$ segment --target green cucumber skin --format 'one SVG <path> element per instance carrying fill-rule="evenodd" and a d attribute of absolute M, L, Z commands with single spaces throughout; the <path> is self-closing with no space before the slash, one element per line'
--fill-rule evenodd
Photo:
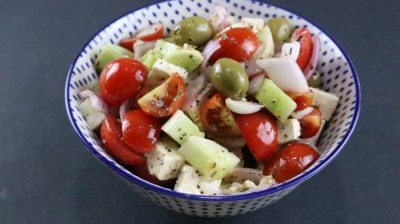
<path fill-rule="evenodd" d="M 198 171 L 207 179 L 212 180 L 216 180 L 221 179 L 231 173 L 234 168 L 240 163 L 240 159 L 223 147 L 214 141 L 203 138 L 200 138 L 195 136 L 191 136 L 181 147 L 178 152 Z"/>
<path fill-rule="evenodd" d="M 102 49 L 97 58 L 95 64 L 96 70 L 99 74 L 109 62 L 116 59 L 121 58 L 127 57 L 134 58 L 134 54 L 126 49 L 121 47 L 117 45 L 110 44 L 106 44 Z"/>
<path fill-rule="evenodd" d="M 273 81 L 268 79 L 264 79 L 260 89 L 256 94 L 256 99 L 261 103 L 281 122 L 285 122 L 290 115 L 295 109 L 297 105 L 294 101 L 279 88 Z"/>

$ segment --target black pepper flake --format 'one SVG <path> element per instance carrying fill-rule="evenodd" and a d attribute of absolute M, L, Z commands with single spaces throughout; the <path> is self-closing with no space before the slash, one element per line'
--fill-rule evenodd
<path fill-rule="evenodd" d="M 190 56 L 189 54 L 189 58 L 192 59 L 193 57 L 192 53 Z"/>

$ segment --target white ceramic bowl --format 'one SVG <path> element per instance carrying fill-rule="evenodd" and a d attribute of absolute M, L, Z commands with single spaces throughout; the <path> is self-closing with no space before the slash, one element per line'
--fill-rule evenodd
<path fill-rule="evenodd" d="M 135 190 L 150 200 L 169 209 L 190 215 L 211 217 L 233 215 L 244 213 L 255 210 L 268 205 L 278 200 L 293 190 L 300 184 L 317 173 L 333 160 L 343 148 L 355 127 L 359 115 L 361 98 L 359 83 L 356 72 L 349 58 L 336 42 L 329 35 L 307 19 L 280 7 L 257 1 L 225 0 L 188 0 L 164 2 L 151 5 L 133 11 L 113 21 L 95 34 L 82 48 L 74 60 L 68 72 L 65 89 L 65 97 L 66 109 L 72 125 L 82 142 L 93 155 L 128 183 Z M 318 161 L 301 174 L 292 179 L 268 189 L 256 192 L 230 196 L 202 196 L 179 193 L 150 183 L 139 178 L 118 164 L 104 151 L 98 138 L 88 127 L 84 118 L 78 109 L 79 98 L 78 93 L 98 81 L 98 76 L 95 71 L 94 62 L 102 46 L 108 43 L 118 43 L 121 39 L 129 37 L 137 30 L 157 22 L 161 22 L 166 26 L 168 31 L 178 22 L 185 17 L 196 15 L 207 17 L 212 9 L 214 3 L 224 4 L 233 17 L 258 17 L 267 20 L 271 18 L 284 16 L 296 27 L 307 27 L 313 33 L 319 36 L 321 41 L 321 55 L 318 68 L 322 72 L 323 88 L 340 96 L 340 101 L 337 109 L 321 136 L 318 146 L 321 155 Z"/>

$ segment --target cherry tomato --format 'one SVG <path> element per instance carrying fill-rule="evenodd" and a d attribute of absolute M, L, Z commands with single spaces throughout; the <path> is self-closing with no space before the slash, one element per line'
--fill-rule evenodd
<path fill-rule="evenodd" d="M 114 116 L 107 116 L 103 122 L 100 130 L 100 134 L 101 140 L 107 152 L 117 161 L 123 165 L 135 167 L 138 166 L 142 166 L 146 164 L 146 160 L 143 156 L 138 154 L 134 152 L 121 140 L 122 138 L 121 124 L 118 121 Z"/>
<path fill-rule="evenodd" d="M 123 140 L 125 144 L 132 148 L 135 152 L 140 153 L 144 153 L 150 151 L 153 147 L 158 138 L 160 133 L 161 127 L 160 121 L 156 118 L 150 116 L 139 109 L 140 110 L 134 110 L 126 113 L 123 119 L 122 124 Z"/>
<path fill-rule="evenodd" d="M 308 107 L 312 106 L 313 102 L 313 95 L 312 91 L 307 91 L 309 92 L 287 92 L 287 93 L 296 103 L 297 104 L 296 111 L 298 111 L 306 109 Z"/>
<path fill-rule="evenodd" d="M 318 132 L 321 126 L 322 122 L 322 117 L 321 113 L 317 108 L 313 108 L 313 110 L 308 114 L 299 120 L 301 128 L 301 133 L 300 138 L 309 138 L 315 136 Z"/>
<path fill-rule="evenodd" d="M 277 149 L 278 144 L 278 140 L 277 123 L 275 118 L 269 113 L 265 111 L 261 111 L 251 114 L 234 114 L 235 119 L 238 124 L 242 134 L 250 150 L 254 157 L 258 161 L 264 161 L 270 158 L 274 154 Z"/>
<path fill-rule="evenodd" d="M 162 38 L 164 34 L 164 28 L 162 24 L 155 24 L 142 30 L 134 37 L 126 39 L 121 40 L 120 45 L 121 46 L 131 51 L 133 51 L 133 46 L 137 40 L 148 41 L 153 41 Z"/>
<path fill-rule="evenodd" d="M 112 61 L 107 64 L 103 70 L 100 76 L 100 82 L 99 80 L 101 98 L 108 104 L 111 106 L 118 106 L 124 101 L 133 96 L 138 92 L 141 86 L 147 78 L 148 71 L 145 65 L 138 61 L 134 59 L 130 58 L 120 58 Z"/>
<path fill-rule="evenodd" d="M 133 51 L 133 46 L 138 39 L 135 37 L 130 38 L 121 40 L 119 44 L 120 44 L 120 46 L 125 48 L 126 49 L 130 51 Z"/>
<path fill-rule="evenodd" d="M 311 34 L 306 28 L 299 28 L 294 31 L 292 35 L 292 40 L 297 41 L 300 43 L 300 50 L 299 55 L 297 59 L 297 63 L 301 69 L 303 71 L 309 63 L 311 58 L 313 47 L 312 39 Z"/>
<path fill-rule="evenodd" d="M 312 164 L 319 158 L 319 153 L 314 149 L 310 146 L 306 144 L 293 143 L 286 146 L 273 157 L 265 166 L 263 172 L 264 175 L 272 175 L 276 182 L 280 183 L 290 179 L 303 171 Z"/>
<path fill-rule="evenodd" d="M 138 103 L 141 109 L 146 113 L 155 117 L 165 117 L 169 116 L 173 114 L 181 107 L 185 100 L 186 90 L 185 83 L 179 75 L 175 74 L 169 78 L 162 84 L 139 99 Z"/>
<path fill-rule="evenodd" d="M 225 97 L 220 93 L 216 93 L 201 106 L 200 111 L 200 115 L 201 121 L 204 127 L 207 136 L 214 138 L 224 138 L 235 137 L 240 136 L 240 130 L 236 123 L 232 113 L 228 109 L 225 104 Z"/>
<path fill-rule="evenodd" d="M 210 61 L 213 63 L 221 58 L 230 58 L 240 62 L 250 59 L 257 49 L 259 45 L 259 41 L 257 36 L 248 28 L 232 28 L 221 34 L 219 43 L 221 47 L 211 56 Z"/>

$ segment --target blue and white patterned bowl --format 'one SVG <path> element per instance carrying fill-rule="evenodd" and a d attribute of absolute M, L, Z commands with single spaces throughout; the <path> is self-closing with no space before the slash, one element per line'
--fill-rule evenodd
<path fill-rule="evenodd" d="M 104 164 L 124 179 L 135 190 L 148 199 L 171 210 L 191 215 L 209 217 L 217 217 L 240 214 L 255 210 L 273 203 L 289 193 L 300 184 L 320 171 L 334 159 L 343 148 L 353 131 L 359 116 L 361 99 L 359 81 L 355 70 L 349 58 L 336 42 L 326 33 L 313 23 L 298 15 L 280 7 L 257 1 L 227 0 L 179 0 L 159 3 L 135 10 L 113 21 L 98 32 L 84 45 L 74 60 L 68 72 L 65 89 L 65 100 L 67 113 L 74 129 L 83 143 L 90 152 Z M 102 46 L 108 43 L 117 43 L 122 39 L 127 38 L 138 30 L 154 23 L 161 22 L 166 26 L 168 31 L 183 18 L 195 15 L 208 16 L 215 2 L 226 6 L 231 15 L 237 18 L 244 17 L 259 17 L 267 20 L 274 17 L 286 17 L 295 27 L 307 27 L 321 38 L 321 55 L 318 68 L 321 72 L 324 90 L 335 93 L 341 98 L 337 109 L 322 135 L 318 146 L 321 156 L 318 161 L 297 177 L 268 189 L 255 192 L 229 196 L 203 196 L 182 194 L 150 183 L 139 178 L 118 164 L 104 151 L 98 138 L 88 127 L 86 122 L 77 107 L 80 100 L 78 93 L 98 81 L 98 77 L 95 71 L 94 62 Z"/>

